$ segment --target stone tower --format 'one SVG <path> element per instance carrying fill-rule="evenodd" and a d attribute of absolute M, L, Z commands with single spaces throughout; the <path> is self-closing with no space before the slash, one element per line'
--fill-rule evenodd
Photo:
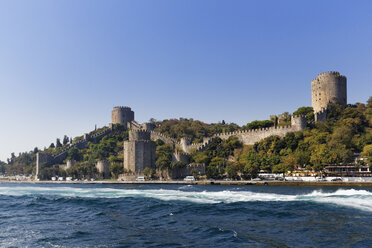
<path fill-rule="evenodd" d="M 123 124 L 126 126 L 131 122 L 134 120 L 134 112 L 130 109 L 132 108 L 128 107 L 116 106 L 112 111 L 112 115 L 111 117 L 112 121 L 110 121 L 114 124 Z"/>
<path fill-rule="evenodd" d="M 339 72 L 331 71 L 329 72 L 324 72 L 319 74 L 315 79 L 311 81 L 312 106 L 314 110 L 315 117 L 317 117 L 317 113 L 320 113 L 325 111 L 329 103 L 337 103 L 345 107 L 347 103 L 347 81 L 346 77 L 342 75 Z"/>
<path fill-rule="evenodd" d="M 304 116 L 300 116 L 292 115 L 291 118 L 291 125 L 294 130 L 299 131 L 304 130 L 307 126 L 307 118 Z"/>
<path fill-rule="evenodd" d="M 192 139 L 185 137 L 180 139 L 182 140 L 180 141 L 181 145 L 182 148 L 184 152 L 189 153 L 190 151 L 191 140 Z"/>
<path fill-rule="evenodd" d="M 151 133 L 146 130 L 131 130 L 129 133 L 129 140 L 124 142 L 124 169 L 129 172 L 142 173 L 143 169 L 147 167 L 151 168 L 155 168 L 155 161 L 156 157 L 155 153 L 156 149 L 155 142 L 151 141 L 150 136 L 151 138 Z"/>
<path fill-rule="evenodd" d="M 110 164 L 111 166 L 110 162 L 106 161 L 97 161 L 96 166 L 97 170 L 101 177 L 105 178 L 109 178 L 110 176 Z"/>

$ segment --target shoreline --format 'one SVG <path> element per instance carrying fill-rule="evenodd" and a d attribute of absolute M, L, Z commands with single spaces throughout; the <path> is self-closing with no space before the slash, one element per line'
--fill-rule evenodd
<path fill-rule="evenodd" d="M 276 186 L 349 186 L 368 187 L 372 187 L 372 182 L 331 182 L 327 181 L 317 182 L 295 181 L 231 181 L 225 181 L 221 180 L 209 181 L 160 181 L 156 180 L 152 181 L 32 181 L 0 180 L 0 184 L 4 183 L 23 184 L 109 184 L 124 184 L 131 185 L 135 184 L 160 185 L 237 185 Z"/>

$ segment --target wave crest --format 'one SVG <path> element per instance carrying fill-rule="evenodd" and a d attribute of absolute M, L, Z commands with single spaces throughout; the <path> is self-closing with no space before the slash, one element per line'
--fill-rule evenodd
<path fill-rule="evenodd" d="M 322 203 L 333 204 L 343 206 L 356 208 L 362 210 L 372 212 L 372 192 L 366 190 L 346 189 L 339 189 L 333 192 L 324 192 L 316 190 L 308 194 L 296 195 L 256 192 L 245 190 L 233 191 L 229 190 L 219 191 L 188 191 L 164 189 L 127 189 L 105 188 L 89 188 L 67 187 L 53 187 L 49 188 L 36 186 L 26 187 L 22 186 L 10 187 L 0 186 L 0 195 L 20 196 L 31 195 L 39 196 L 68 197 L 95 198 L 112 198 L 139 197 L 152 198 L 167 201 L 183 201 L 202 204 L 235 203 L 236 202 L 263 202 L 294 201 L 308 201 Z"/>

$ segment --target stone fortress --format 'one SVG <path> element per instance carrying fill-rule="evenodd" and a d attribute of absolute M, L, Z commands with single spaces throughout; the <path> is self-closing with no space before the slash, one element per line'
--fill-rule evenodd
<path fill-rule="evenodd" d="M 127 171 L 136 172 L 136 173 L 140 172 L 146 167 L 155 168 L 153 163 L 154 159 L 155 146 L 148 144 L 152 140 L 157 140 L 159 139 L 166 143 L 170 144 L 178 150 L 182 150 L 184 152 L 177 152 L 173 154 L 173 161 L 181 161 L 185 163 L 189 163 L 189 156 L 192 151 L 203 151 L 211 142 L 215 138 L 220 138 L 224 140 L 228 139 L 230 137 L 236 137 L 245 145 L 251 145 L 267 137 L 274 135 L 284 137 L 287 133 L 292 132 L 300 131 L 306 128 L 307 122 L 305 116 L 292 116 L 291 121 L 291 125 L 279 127 L 277 126 L 266 128 L 252 130 L 248 130 L 217 134 L 210 137 L 205 137 L 201 143 L 191 143 L 191 140 L 187 138 L 183 138 L 179 141 L 153 130 L 145 129 L 150 125 L 139 125 L 134 122 L 129 123 L 128 127 L 131 129 L 129 141 L 124 141 L 124 167 Z"/>
<path fill-rule="evenodd" d="M 273 135 L 284 137 L 287 133 L 304 130 L 308 124 L 305 116 L 291 116 L 291 124 L 287 126 L 278 126 L 277 116 L 273 127 L 216 134 L 211 137 L 204 137 L 203 142 L 199 143 L 192 143 L 188 138 L 183 138 L 179 141 L 156 131 L 153 123 L 145 123 L 141 125 L 134 121 L 134 113 L 130 107 L 124 107 L 118 106 L 113 109 L 111 115 L 111 123 L 108 128 L 104 128 L 103 130 L 92 135 L 85 134 L 82 139 L 68 147 L 55 156 L 39 153 L 37 155 L 36 177 L 38 176 L 40 164 L 56 164 L 62 161 L 66 158 L 68 150 L 74 147 L 83 148 L 89 140 L 102 137 L 109 134 L 113 130 L 114 124 L 124 124 L 129 129 L 129 140 L 124 142 L 123 153 L 124 151 L 124 160 L 123 162 L 125 171 L 139 175 L 142 173 L 143 169 L 147 167 L 155 169 L 156 156 L 155 151 L 156 147 L 154 141 L 159 139 L 173 146 L 177 152 L 173 154 L 172 161 L 181 161 L 187 164 L 189 163 L 189 156 L 192 151 L 203 151 L 211 142 L 216 137 L 226 140 L 230 137 L 236 137 L 245 145 L 251 145 L 263 139 Z M 311 81 L 311 90 L 312 106 L 314 110 L 314 114 L 316 122 L 322 122 L 326 121 L 327 107 L 329 103 L 337 103 L 343 106 L 347 105 L 347 90 L 346 77 L 337 72 L 331 71 L 318 74 L 316 78 Z M 96 167 L 100 173 L 106 177 L 108 173 L 109 163 L 102 162 L 98 162 Z M 189 164 L 179 175 L 189 174 L 193 167 Z M 199 165 L 194 166 L 200 172 L 205 172 L 205 168 Z"/>
<path fill-rule="evenodd" d="M 307 121 L 305 116 L 297 116 L 291 115 L 291 125 L 285 126 L 278 126 L 277 117 L 273 127 L 224 133 L 220 133 L 210 137 L 205 137 L 201 143 L 192 143 L 188 138 L 183 138 L 179 141 L 153 130 L 154 128 L 147 123 L 140 125 L 132 121 L 127 123 L 129 129 L 136 130 L 141 130 L 141 132 L 147 132 L 147 138 L 149 134 L 151 140 L 162 140 L 166 143 L 171 144 L 184 152 L 173 153 L 173 160 L 188 163 L 189 154 L 193 151 L 203 151 L 209 145 L 213 138 L 217 137 L 225 140 L 231 137 L 236 137 L 245 145 L 251 145 L 263 139 L 274 135 L 284 137 L 287 133 L 292 132 L 300 131 L 305 129 L 307 125 Z M 339 72 L 330 71 L 319 74 L 311 83 L 312 106 L 314 110 L 315 120 L 322 122 L 326 121 L 327 109 L 328 103 L 337 103 L 345 107 L 347 102 L 346 77 L 341 75 Z M 145 154 L 152 154 L 152 151 L 145 152 L 141 150 L 139 155 L 127 148 L 129 141 L 124 146 L 124 157 L 130 157 L 124 160 L 125 168 L 132 171 L 141 172 L 142 168 L 149 167 L 154 168 L 153 163 L 143 164 L 140 162 L 134 162 L 136 155 L 142 158 L 137 161 L 145 161 L 142 157 Z M 128 116 L 122 119 L 128 119 Z M 150 157 L 145 160 L 149 161 Z M 148 149 L 156 149 L 152 147 Z M 113 112 L 116 111 L 114 107 Z"/>
<path fill-rule="evenodd" d="M 347 81 L 346 77 L 342 75 L 339 72 L 331 71 L 318 74 L 318 75 L 315 79 L 311 81 L 311 92 L 312 106 L 314 111 L 315 121 L 326 121 L 326 113 L 327 107 L 329 103 L 337 103 L 345 107 L 347 103 Z"/>

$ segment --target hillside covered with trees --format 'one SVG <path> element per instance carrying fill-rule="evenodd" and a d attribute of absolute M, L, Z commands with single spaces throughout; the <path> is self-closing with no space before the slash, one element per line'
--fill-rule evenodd
<path fill-rule="evenodd" d="M 327 123 L 315 123 L 312 107 L 301 107 L 292 114 L 299 115 L 306 115 L 309 123 L 307 128 L 302 131 L 288 134 L 284 137 L 272 136 L 258 142 L 253 145 L 245 146 L 238 140 L 232 137 L 226 140 L 215 138 L 203 152 L 191 152 L 191 162 L 206 164 L 207 177 L 222 178 L 227 176 L 231 178 L 250 178 L 255 177 L 259 171 L 275 172 L 280 173 L 300 168 L 316 171 L 320 171 L 326 165 L 353 163 L 356 154 L 360 154 L 372 162 L 372 97 L 366 104 L 360 103 L 352 104 L 344 108 L 336 104 L 329 104 Z M 40 176 L 46 179 L 56 175 L 78 178 L 86 178 L 97 177 L 96 162 L 100 160 L 107 160 L 111 162 L 111 173 L 114 178 L 124 172 L 123 165 L 123 142 L 128 139 L 128 131 L 120 124 L 115 126 L 114 131 L 108 135 L 102 138 L 89 141 L 85 149 L 73 148 L 69 150 L 67 159 L 76 161 L 72 168 L 65 171 L 56 167 L 44 167 Z M 232 123 L 228 124 L 224 122 L 209 124 L 197 120 L 181 118 L 161 121 L 151 120 L 157 126 L 155 130 L 178 140 L 184 137 L 190 138 L 194 142 L 201 142 L 204 137 L 210 137 L 217 133 L 260 128 L 274 125 L 273 120 L 254 121 L 242 126 Z M 6 163 L 0 161 L 0 173 L 9 175 L 32 174 L 35 170 L 35 156 L 40 149 L 36 148 L 29 152 L 21 153 L 17 156 L 13 153 Z M 186 165 L 180 162 L 172 162 L 172 153 L 176 150 L 172 146 L 157 139 L 156 144 L 156 167 L 161 170 L 166 170 Z M 62 140 L 58 139 L 47 148 L 41 150 L 54 155 L 66 147 L 71 140 L 66 135 Z M 283 125 L 288 123 L 288 112 L 281 116 Z M 154 171 L 146 170 L 146 174 L 154 175 Z M 360 165 L 365 165 L 366 161 L 360 161 Z M 76 137 L 73 142 L 83 138 Z"/>

